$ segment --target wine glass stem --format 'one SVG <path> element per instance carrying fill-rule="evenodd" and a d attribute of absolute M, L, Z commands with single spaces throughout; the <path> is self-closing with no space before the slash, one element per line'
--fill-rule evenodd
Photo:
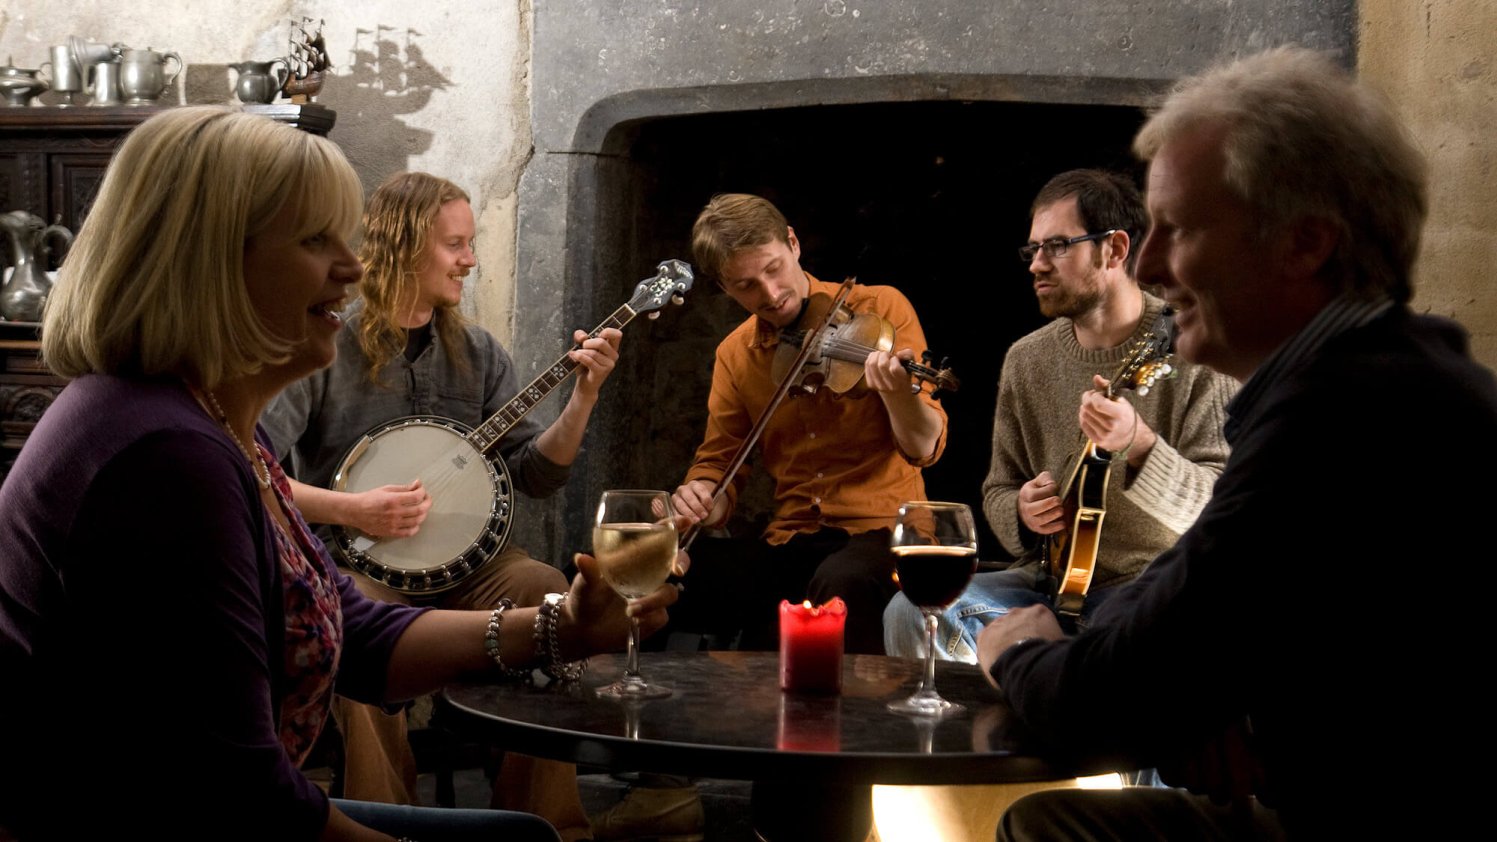
<path fill-rule="evenodd" d="M 627 661 L 625 673 L 625 679 L 637 681 L 641 679 L 638 665 L 639 653 L 640 626 L 638 617 L 631 617 L 627 651 Z"/>
<path fill-rule="evenodd" d="M 926 653 L 924 677 L 920 692 L 921 695 L 936 696 L 934 675 L 935 669 L 935 651 L 937 644 L 938 616 L 934 611 L 923 611 L 926 634 Z"/>

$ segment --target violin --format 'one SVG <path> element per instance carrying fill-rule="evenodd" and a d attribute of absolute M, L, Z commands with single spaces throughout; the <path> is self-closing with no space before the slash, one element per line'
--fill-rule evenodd
<path fill-rule="evenodd" d="M 891 351 L 895 335 L 895 327 L 874 313 L 854 314 L 844 303 L 856 280 L 848 277 L 832 299 L 820 293 L 810 297 L 798 323 L 814 325 L 810 330 L 784 332 L 771 368 L 777 387 L 751 430 L 739 445 L 713 492 L 712 503 L 716 503 L 744 463 L 774 412 L 792 389 L 798 388 L 805 393 L 814 393 L 823 383 L 840 395 L 860 385 L 868 355 L 877 350 Z M 960 383 L 943 362 L 939 371 L 911 361 L 902 361 L 903 366 L 918 380 L 911 385 L 914 392 L 922 390 L 921 381 L 934 383 L 935 390 L 955 391 Z M 680 549 L 688 549 L 703 525 L 698 521 L 680 535 Z M 922 358 L 928 363 L 930 356 L 927 351 Z"/>
<path fill-rule="evenodd" d="M 799 323 L 817 325 L 819 329 L 807 330 L 786 329 L 782 332 L 770 376 L 778 383 L 791 376 L 797 390 L 810 395 L 823 386 L 838 394 L 859 393 L 868 389 L 863 382 L 866 359 L 875 351 L 892 351 L 896 333 L 894 325 L 873 312 L 853 313 L 840 295 L 835 300 L 821 293 L 809 298 Z M 957 391 L 960 382 L 943 359 L 937 368 L 931 367 L 932 353 L 926 349 L 920 362 L 901 360 L 902 366 L 917 380 L 911 384 L 911 391 L 918 393 L 924 383 L 932 384 L 932 394 Z M 796 360 L 808 349 L 809 353 L 796 371 Z"/>

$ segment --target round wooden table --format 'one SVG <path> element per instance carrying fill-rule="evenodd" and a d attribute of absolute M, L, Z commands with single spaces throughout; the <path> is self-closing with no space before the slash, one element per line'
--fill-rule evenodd
<path fill-rule="evenodd" d="M 941 695 L 966 707 L 963 713 L 934 720 L 890 713 L 884 706 L 915 691 L 924 665 L 915 660 L 855 654 L 843 658 L 843 692 L 829 697 L 781 692 L 778 682 L 778 655 L 772 652 L 643 653 L 640 669 L 646 680 L 674 688 L 670 698 L 628 703 L 597 697 L 594 690 L 619 678 L 625 661 L 622 655 L 595 656 L 579 683 L 549 683 L 537 672 L 538 685 L 486 683 L 449 686 L 438 698 L 438 718 L 446 728 L 526 754 L 605 768 L 754 781 L 754 825 L 767 839 L 793 835 L 772 829 L 794 827 L 803 835 L 808 823 L 826 821 L 843 829 L 842 838 L 860 839 L 867 835 L 871 784 L 921 785 L 1030 782 L 1075 777 L 1078 769 L 1052 763 L 1027 748 L 1023 733 L 998 694 L 975 666 L 938 661 L 935 682 Z"/>

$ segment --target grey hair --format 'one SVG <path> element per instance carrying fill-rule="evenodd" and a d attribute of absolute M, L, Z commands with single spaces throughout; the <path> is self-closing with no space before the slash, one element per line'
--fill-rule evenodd
<path fill-rule="evenodd" d="M 1364 297 L 1386 294 L 1401 302 L 1412 297 L 1412 271 L 1428 209 L 1427 168 L 1422 153 L 1382 96 L 1358 82 L 1326 54 L 1295 47 L 1279 47 L 1218 67 L 1181 82 L 1143 127 L 1134 142 L 1134 152 L 1143 160 L 1152 160 L 1167 142 L 1204 127 L 1223 127 L 1224 180 L 1227 187 L 1259 212 L 1263 236 L 1311 217 L 1336 225 L 1339 240 L 1322 273 L 1337 289 Z"/>

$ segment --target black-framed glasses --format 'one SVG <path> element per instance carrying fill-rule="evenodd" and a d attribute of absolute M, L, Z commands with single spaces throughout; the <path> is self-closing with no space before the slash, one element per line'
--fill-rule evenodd
<path fill-rule="evenodd" d="M 1122 229 L 1109 229 L 1101 232 L 1086 234 L 1071 238 L 1053 238 L 1037 243 L 1029 243 L 1018 248 L 1018 253 L 1023 263 L 1027 264 L 1032 262 L 1037 254 L 1042 250 L 1051 260 L 1064 256 L 1071 245 L 1083 242 L 1102 239 Z"/>

